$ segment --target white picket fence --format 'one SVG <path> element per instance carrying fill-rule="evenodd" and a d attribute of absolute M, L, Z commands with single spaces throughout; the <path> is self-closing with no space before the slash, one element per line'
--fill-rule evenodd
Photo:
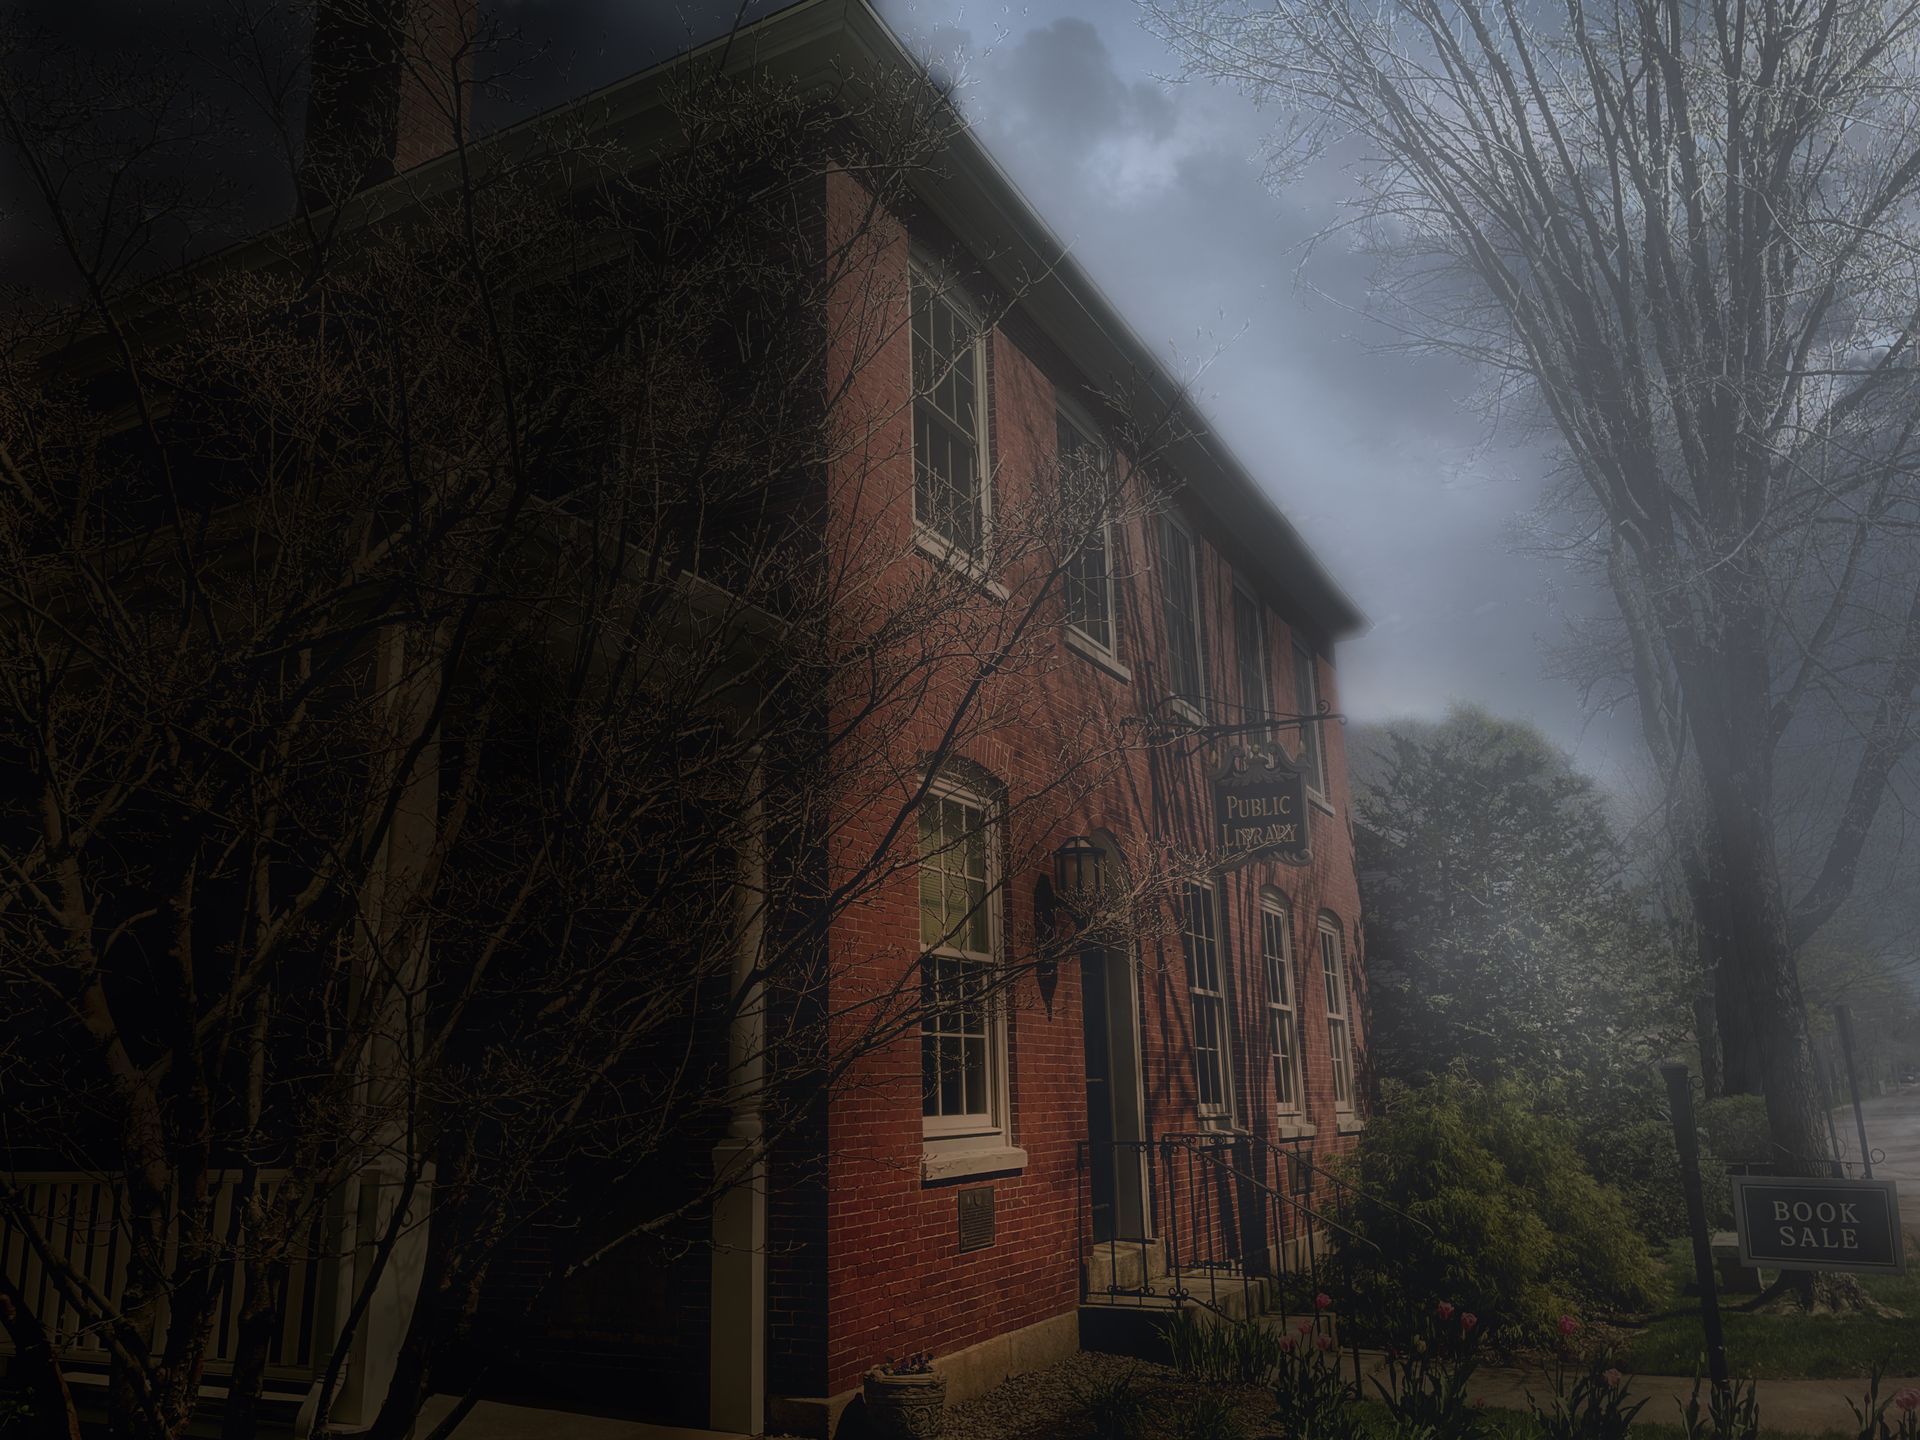
<path fill-rule="evenodd" d="M 113 1305 L 120 1301 L 126 1285 L 129 1239 L 120 1208 L 121 1184 L 78 1172 L 12 1176 L 24 1199 L 24 1207 L 50 1248 Z M 20 1290 L 28 1307 L 42 1320 L 69 1362 L 106 1362 L 109 1353 L 98 1328 L 67 1300 L 43 1261 L 16 1226 L 0 1218 L 0 1268 Z M 316 1225 L 311 1241 L 288 1267 L 280 1329 L 270 1349 L 268 1376 L 285 1379 L 309 1377 L 315 1369 L 317 1301 L 322 1278 L 333 1273 L 320 1254 Z M 238 1348 L 240 1311 L 244 1293 L 243 1266 L 236 1257 L 223 1278 L 216 1323 L 207 1354 L 208 1369 L 216 1373 L 230 1368 Z M 231 1233 L 235 1187 L 233 1176 L 216 1174 L 211 1234 L 222 1237 Z M 264 1171 L 259 1182 L 264 1200 L 270 1201 L 285 1176 Z M 10 1350 L 4 1331 L 0 1331 L 0 1354 Z"/>

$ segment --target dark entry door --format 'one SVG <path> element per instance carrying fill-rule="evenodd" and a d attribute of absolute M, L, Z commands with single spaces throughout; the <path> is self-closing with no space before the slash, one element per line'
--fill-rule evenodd
<path fill-rule="evenodd" d="M 1093 1239 L 1097 1242 L 1115 1240 L 1114 1200 L 1116 1184 L 1114 1066 L 1109 952 L 1099 946 L 1084 946 L 1080 956 L 1081 966 L 1088 1135 L 1090 1152 L 1090 1184 Z"/>

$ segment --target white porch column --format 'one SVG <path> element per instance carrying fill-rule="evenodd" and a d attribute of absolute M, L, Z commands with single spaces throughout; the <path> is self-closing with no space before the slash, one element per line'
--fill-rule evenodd
<path fill-rule="evenodd" d="M 717 1429 L 757 1435 L 763 1428 L 765 1405 L 767 1166 L 761 1146 L 765 1056 L 764 990 L 754 976 L 762 958 L 766 901 L 766 836 L 761 791 L 765 772 L 757 757 L 751 773 L 735 889 L 736 941 L 732 972 L 733 991 L 741 998 L 730 1028 L 728 1084 L 730 1112 L 727 1135 L 713 1150 L 716 1181 L 722 1186 L 712 1218 L 709 1426 Z"/>

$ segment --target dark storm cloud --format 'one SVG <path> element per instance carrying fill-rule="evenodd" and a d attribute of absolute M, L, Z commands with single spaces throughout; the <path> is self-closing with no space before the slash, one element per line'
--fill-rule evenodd
<path fill-rule="evenodd" d="M 1511 524 L 1540 499 L 1547 465 L 1531 435 L 1493 433 L 1476 402 L 1479 380 L 1454 363 L 1382 350 L 1388 336 L 1363 318 L 1373 279 L 1372 259 L 1337 239 L 1316 249 L 1295 283 L 1307 243 L 1338 216 L 1347 181 L 1325 165 L 1276 195 L 1263 184 L 1262 144 L 1272 122 L 1243 97 L 1211 87 L 1161 84 L 1173 60 L 1132 21 L 1131 7 L 1035 3 L 1010 27 L 988 34 L 952 6 L 898 0 L 883 7 L 900 28 L 943 59 L 963 50 L 963 103 L 986 144 L 1153 349 L 1188 376 L 1218 431 L 1284 508 L 1375 623 L 1342 652 L 1343 706 L 1358 718 L 1440 714 L 1456 698 L 1537 721 L 1594 767 L 1612 770 L 1635 753 L 1625 725 L 1588 719 L 1569 685 L 1546 677 L 1547 651 L 1561 640 L 1567 619 L 1591 612 L 1599 598 L 1554 562 L 1515 553 Z"/>

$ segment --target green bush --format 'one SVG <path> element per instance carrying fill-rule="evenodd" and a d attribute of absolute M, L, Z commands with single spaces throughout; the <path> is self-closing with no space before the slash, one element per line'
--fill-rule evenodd
<path fill-rule="evenodd" d="M 1445 1301 L 1476 1313 L 1510 1340 L 1543 1337 L 1562 1313 L 1618 1313 L 1642 1310 L 1653 1303 L 1659 1281 L 1658 1264 L 1621 1195 L 1588 1172 L 1566 1120 L 1538 1109 L 1518 1084 L 1486 1086 L 1453 1076 L 1416 1089 L 1392 1087 L 1347 1165 L 1363 1196 L 1351 1202 L 1344 1221 L 1354 1234 L 1342 1244 L 1354 1267 L 1362 1320 L 1387 1335 L 1410 1306 Z"/>
<path fill-rule="evenodd" d="M 1270 1383 L 1280 1357 L 1281 1332 L 1256 1320 L 1197 1320 L 1193 1309 L 1184 1309 L 1176 1314 L 1165 1333 L 1173 1367 L 1185 1376 L 1213 1384 L 1235 1383 L 1265 1385 Z"/>
<path fill-rule="evenodd" d="M 1093 1380 L 1075 1393 L 1076 1415 L 1084 1431 L 1097 1440 L 1144 1440 L 1150 1413 L 1146 1397 L 1140 1389 L 1136 1372 L 1130 1368 L 1113 1377 Z"/>
<path fill-rule="evenodd" d="M 1642 1235 L 1656 1244 L 1686 1232 L 1687 1220 L 1676 1147 L 1664 1093 L 1651 1082 L 1643 1089 L 1615 1093 L 1608 1103 L 1583 1105 L 1573 1118 L 1579 1129 L 1577 1145 L 1595 1178 L 1619 1192 Z M 1701 1103 L 1696 1112 L 1700 1171 L 1709 1224 L 1718 1230 L 1733 1226 L 1728 1162 L 1763 1159 L 1770 1147 L 1762 1099 L 1735 1095 Z"/>
<path fill-rule="evenodd" d="M 1230 1400 L 1218 1394 L 1203 1393 L 1183 1403 L 1170 1414 L 1166 1434 L 1169 1440 L 1243 1440 L 1245 1431 Z"/>

